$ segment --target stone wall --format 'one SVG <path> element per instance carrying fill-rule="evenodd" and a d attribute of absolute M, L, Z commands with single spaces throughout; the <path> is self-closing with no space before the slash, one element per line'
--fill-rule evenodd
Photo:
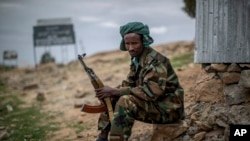
<path fill-rule="evenodd" d="M 202 67 L 203 68 L 196 83 L 194 87 L 195 102 L 185 107 L 186 115 L 186 120 L 188 127 L 186 134 L 175 140 L 176 141 L 180 140 L 189 141 L 189 140 L 196 141 L 212 141 L 210 140 L 228 141 L 229 139 L 230 124 L 250 124 L 250 64 L 203 64 Z"/>
<path fill-rule="evenodd" d="M 229 106 L 237 104 L 245 103 L 250 101 L 250 64 L 238 64 L 232 63 L 234 64 L 209 64 L 203 65 L 204 70 L 208 74 L 204 76 L 208 78 L 210 77 L 210 80 L 205 83 L 202 83 L 202 87 L 198 84 L 195 91 L 196 95 L 196 101 L 213 102 L 224 102 Z M 203 92 L 201 92 L 201 90 L 206 91 L 210 94 L 210 99 L 204 98 L 205 96 Z M 210 88 L 204 88 L 204 85 L 208 87 Z M 203 80 L 204 82 L 204 79 L 200 79 Z M 213 85 L 210 87 L 208 86 Z M 198 88 L 201 87 L 201 89 Z"/>
<path fill-rule="evenodd" d="M 230 124 L 250 124 L 250 64 L 203 64 L 201 72 L 198 77 L 194 85 L 193 94 L 195 97 L 193 103 L 186 104 L 185 109 L 186 117 L 182 122 L 186 124 L 178 124 L 173 127 L 168 125 L 164 125 L 164 127 L 158 126 L 156 125 L 154 129 L 154 133 L 152 137 L 152 141 L 164 140 L 168 141 L 229 141 L 230 128 Z"/>

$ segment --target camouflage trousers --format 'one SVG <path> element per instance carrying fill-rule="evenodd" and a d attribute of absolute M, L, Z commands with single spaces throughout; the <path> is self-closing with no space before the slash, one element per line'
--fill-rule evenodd
<path fill-rule="evenodd" d="M 167 113 L 161 111 L 155 103 L 142 100 L 132 95 L 125 95 L 116 99 L 112 99 L 112 103 L 115 108 L 114 109 L 114 118 L 112 122 L 111 123 L 111 128 L 106 128 L 106 130 L 110 130 L 110 141 L 126 141 L 130 137 L 132 128 L 135 120 L 137 120 L 148 123 L 163 124 L 169 123 L 179 119 L 175 118 L 173 118 Z M 109 121 L 107 113 L 102 113 L 100 116 L 98 123 L 98 129 L 100 130 L 104 128 L 104 126 L 108 125 Z"/>

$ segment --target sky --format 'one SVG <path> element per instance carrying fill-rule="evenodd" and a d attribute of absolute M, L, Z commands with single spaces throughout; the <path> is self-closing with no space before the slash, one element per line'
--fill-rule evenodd
<path fill-rule="evenodd" d="M 163 44 L 178 41 L 189 41 L 194 40 L 195 34 L 195 19 L 190 18 L 182 9 L 184 5 L 183 0 L 0 0 L 0 64 L 17 64 L 18 67 L 31 67 L 40 62 L 41 55 L 47 51 L 49 51 L 53 57 L 55 57 L 57 63 L 66 63 L 77 59 L 77 54 L 85 53 L 89 56 L 99 52 L 115 50 L 119 49 L 121 38 L 119 31 L 119 27 L 129 22 L 138 21 L 148 25 L 150 30 L 150 35 L 153 37 L 154 41 L 153 45 Z M 59 18 L 70 18 L 74 27 L 76 39 L 76 44 L 44 47 L 45 46 L 35 47 L 33 45 L 33 27 L 37 25 L 37 20 L 44 19 L 57 19 Z M 3 51 L 13 51 L 17 52 L 18 56 L 17 60 L 3 60 Z"/>

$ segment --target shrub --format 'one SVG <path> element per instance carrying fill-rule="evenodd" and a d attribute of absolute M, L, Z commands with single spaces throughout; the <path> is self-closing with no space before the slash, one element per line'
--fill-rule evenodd
<path fill-rule="evenodd" d="M 51 56 L 52 55 L 48 52 L 46 52 L 42 55 L 41 59 L 40 64 L 43 64 L 51 62 L 55 62 L 55 58 Z"/>

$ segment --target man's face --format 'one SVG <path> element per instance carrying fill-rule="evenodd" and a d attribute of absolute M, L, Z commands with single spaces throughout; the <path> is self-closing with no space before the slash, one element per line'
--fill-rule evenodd
<path fill-rule="evenodd" d="M 129 33 L 124 36 L 125 47 L 129 53 L 131 57 L 139 57 L 142 52 L 143 48 L 142 38 L 139 34 L 133 33 Z"/>

